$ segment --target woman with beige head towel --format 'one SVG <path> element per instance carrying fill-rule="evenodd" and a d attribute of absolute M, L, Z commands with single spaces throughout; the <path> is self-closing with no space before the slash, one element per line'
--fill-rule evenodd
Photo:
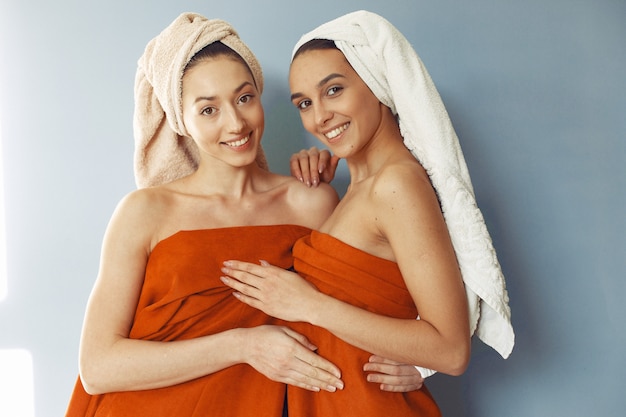
<path fill-rule="evenodd" d="M 80 345 L 80 374 L 66 416 L 281 416 L 287 383 L 313 391 L 326 390 L 332 393 L 343 386 L 338 368 L 314 352 L 315 346 L 305 338 L 264 313 L 239 303 L 218 278 L 221 262 L 234 254 L 251 262 L 262 258 L 287 269 L 293 265 L 291 251 L 294 241 L 322 223 L 337 203 L 337 194 L 328 185 L 312 191 L 293 178 L 269 173 L 260 142 L 265 122 L 260 98 L 264 83 L 259 63 L 231 26 L 222 20 L 209 20 L 197 14 L 184 13 L 148 44 L 138 64 L 135 88 L 135 174 L 139 189 L 126 196 L 118 205 L 105 234 L 98 277 L 88 303 Z"/>
<path fill-rule="evenodd" d="M 336 193 L 328 186 L 313 194 L 294 179 L 268 172 L 260 141 L 265 123 L 261 101 L 263 77 L 257 60 L 229 24 L 186 12 L 149 43 L 139 61 L 135 89 L 135 173 L 139 189 L 126 196 L 117 207 L 105 234 L 99 273 L 87 307 L 80 348 L 80 376 L 67 412 L 68 416 L 108 415 L 121 416 L 281 416 L 286 382 L 313 390 L 334 390 L 341 386 L 338 368 L 314 353 L 314 346 L 304 338 L 263 313 L 238 303 L 217 277 L 221 261 L 233 252 L 252 261 L 267 257 L 287 268 L 292 266 L 291 248 L 296 239 L 321 223 L 337 203 Z"/>

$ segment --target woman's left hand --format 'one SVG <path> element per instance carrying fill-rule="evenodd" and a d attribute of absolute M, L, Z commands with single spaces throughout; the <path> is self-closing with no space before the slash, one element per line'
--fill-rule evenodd
<path fill-rule="evenodd" d="M 224 284 L 234 289 L 233 295 L 243 302 L 266 313 L 271 316 L 292 322 L 299 321 L 308 321 L 309 306 L 314 306 L 313 297 L 320 294 L 314 286 L 296 273 L 271 265 L 263 260 L 260 265 L 239 261 L 231 260 L 225 262 L 221 272 L 225 275 L 220 278 Z"/>
<path fill-rule="evenodd" d="M 396 362 L 373 354 L 369 359 L 369 362 L 364 365 L 364 370 L 370 372 L 367 376 L 367 381 L 380 384 L 380 390 L 392 392 L 408 392 L 418 390 L 422 388 L 424 379 L 415 366 Z"/>

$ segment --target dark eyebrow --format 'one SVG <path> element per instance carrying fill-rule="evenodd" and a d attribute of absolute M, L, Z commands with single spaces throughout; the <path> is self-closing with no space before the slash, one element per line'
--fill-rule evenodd
<path fill-rule="evenodd" d="M 328 82 L 334 79 L 335 78 L 345 78 L 345 76 L 338 73 L 331 73 L 318 82 L 316 86 L 318 89 L 320 88 Z M 294 99 L 302 97 L 304 95 L 301 93 L 295 93 L 291 95 L 291 100 L 293 101 Z"/>
<path fill-rule="evenodd" d="M 254 87 L 254 86 L 251 82 L 247 81 L 244 81 L 240 86 L 235 89 L 235 93 L 236 91 L 237 93 L 244 89 L 247 85 Z"/>
<path fill-rule="evenodd" d="M 251 86 L 254 87 L 254 86 L 251 82 L 247 81 L 245 81 L 233 91 L 236 93 L 238 93 L 242 90 L 247 86 Z M 204 96 L 200 96 L 195 99 L 194 103 L 196 103 L 203 100 L 211 101 L 216 99 L 216 96 L 210 96 L 208 97 Z"/>

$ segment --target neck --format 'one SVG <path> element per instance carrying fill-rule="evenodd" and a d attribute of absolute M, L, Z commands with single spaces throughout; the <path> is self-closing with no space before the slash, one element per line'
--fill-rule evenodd
<path fill-rule="evenodd" d="M 403 143 L 403 139 L 400 133 L 399 127 L 394 116 L 390 113 L 383 120 L 379 128 L 362 149 L 358 152 L 346 158 L 346 162 L 350 173 L 350 181 L 351 185 L 355 184 L 378 173 L 385 165 L 390 158 L 401 152 L 407 151 Z"/>
<path fill-rule="evenodd" d="M 217 161 L 201 161 L 201 162 L 196 172 L 185 179 L 183 186 L 193 193 L 211 195 L 221 195 L 228 198 L 239 199 L 257 191 L 261 179 L 266 171 L 262 169 L 254 162 L 249 165 L 241 167 L 236 167 Z"/>

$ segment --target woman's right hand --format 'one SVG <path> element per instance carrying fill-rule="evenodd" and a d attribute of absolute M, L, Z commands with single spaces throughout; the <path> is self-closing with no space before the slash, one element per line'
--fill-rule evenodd
<path fill-rule="evenodd" d="M 326 149 L 320 150 L 316 147 L 312 147 L 307 150 L 304 149 L 292 155 L 290 159 L 290 167 L 291 175 L 308 186 L 317 186 L 320 182 L 330 183 L 334 177 L 340 158 L 333 155 Z"/>
<path fill-rule="evenodd" d="M 287 327 L 280 326 L 265 325 L 247 329 L 250 333 L 248 339 L 250 343 L 246 362 L 271 380 L 288 384 L 313 391 L 323 390 L 334 393 L 337 389 L 343 389 L 340 370 L 333 364 L 315 353 L 316 347 L 304 336 Z"/>

